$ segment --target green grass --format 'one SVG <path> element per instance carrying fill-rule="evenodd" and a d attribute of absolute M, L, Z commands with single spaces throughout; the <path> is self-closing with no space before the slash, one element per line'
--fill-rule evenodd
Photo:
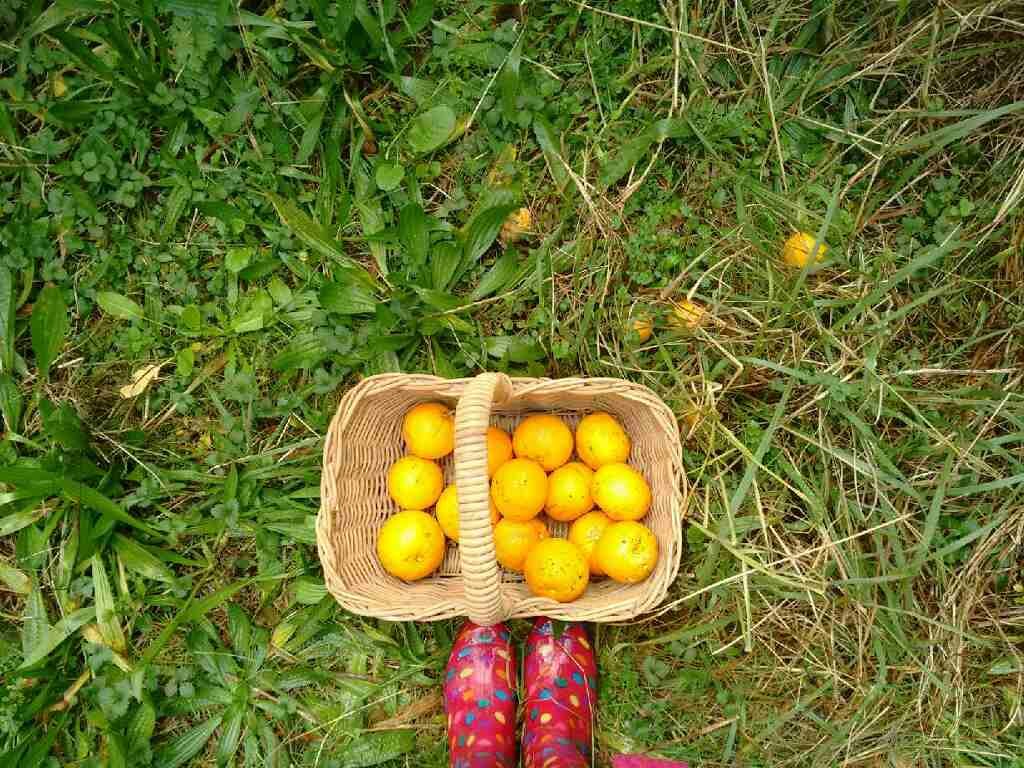
<path fill-rule="evenodd" d="M 1024 516 L 1024 402 L 1021 391 L 1024 314 L 1024 20 L 1019 3 L 812 2 L 527 2 L 494 15 L 491 3 L 420 0 L 201 2 L 190 0 L 8 1 L 0 11 L 0 598 L 0 764 L 22 766 L 445 766 L 439 681 L 455 623 L 389 625 L 344 613 L 326 595 L 313 542 L 322 438 L 341 392 L 365 374 L 395 370 L 465 376 L 487 368 L 522 375 L 615 375 L 650 385 L 681 417 L 690 492 L 685 562 L 663 610 L 625 625 L 595 627 L 602 676 L 597 736 L 601 766 L 617 751 L 647 751 L 704 766 L 1024 766 Z M 781 243 L 796 228 L 815 233 L 831 246 L 825 264 L 800 272 L 781 264 Z M 498 241 L 502 221 L 521 205 L 532 211 L 531 229 L 515 244 Z M 708 310 L 698 329 L 673 326 L 670 303 L 688 297 Z M 630 327 L 638 315 L 654 317 L 655 335 L 642 344 Z"/>

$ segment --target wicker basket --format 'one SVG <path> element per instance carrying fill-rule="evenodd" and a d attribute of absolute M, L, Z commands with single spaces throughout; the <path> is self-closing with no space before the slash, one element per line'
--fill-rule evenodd
<path fill-rule="evenodd" d="M 425 375 L 385 374 L 365 379 L 343 396 L 329 430 L 325 446 L 317 540 L 327 587 L 342 606 L 354 613 L 394 620 L 437 620 L 463 615 L 484 626 L 509 618 L 543 615 L 565 620 L 612 621 L 628 619 L 657 607 L 677 574 L 681 550 L 685 488 L 678 428 L 671 410 L 647 387 L 617 379 L 511 379 L 503 374 L 485 373 L 474 378 L 450 380 Z M 511 432 L 522 413 L 552 411 L 574 426 L 581 416 L 592 410 L 605 410 L 619 417 L 633 441 L 630 462 L 642 470 L 651 486 L 653 501 L 646 523 L 659 539 L 659 562 L 648 580 L 628 586 L 605 579 L 592 581 L 582 598 L 565 605 L 531 595 L 519 574 L 504 571 L 496 564 L 489 511 L 485 431 L 492 423 Z M 454 455 L 442 460 L 447 482 L 456 481 L 460 506 L 460 545 L 451 545 L 436 575 L 408 584 L 387 574 L 377 560 L 375 545 L 378 530 L 396 509 L 386 487 L 387 470 L 404 452 L 401 430 L 404 415 L 411 406 L 422 401 L 440 401 L 456 408 L 456 442 Z M 555 535 L 565 535 L 565 523 L 552 523 Z"/>

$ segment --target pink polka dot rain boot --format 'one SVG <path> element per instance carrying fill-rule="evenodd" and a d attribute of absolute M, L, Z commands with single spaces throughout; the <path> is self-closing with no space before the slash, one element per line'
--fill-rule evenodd
<path fill-rule="evenodd" d="M 516 720 L 516 662 L 510 634 L 504 624 L 488 627 L 481 627 L 467 621 L 458 634 L 447 665 L 444 690 L 445 706 L 447 717 L 450 764 L 453 768 L 516 768 L 515 724 Z"/>
<path fill-rule="evenodd" d="M 596 703 L 596 664 L 594 654 L 582 624 L 569 624 L 557 637 L 553 621 L 542 617 L 537 620 L 527 642 L 525 669 L 526 698 L 524 706 L 523 751 L 523 768 L 585 768 L 590 765 L 594 710 Z"/>

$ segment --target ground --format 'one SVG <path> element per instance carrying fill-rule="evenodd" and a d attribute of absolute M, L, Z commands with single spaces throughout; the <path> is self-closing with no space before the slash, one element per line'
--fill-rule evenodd
<path fill-rule="evenodd" d="M 1024 12 L 1018 1 L 650 0 L 527 2 L 398 1 L 7 0 L 0 9 L 0 414 L 0 764 L 23 766 L 445 766 L 439 680 L 455 623 L 389 624 L 344 613 L 326 593 L 314 545 L 322 440 L 341 392 L 364 376 L 382 371 L 620 376 L 651 386 L 677 414 L 684 434 L 689 514 L 681 572 L 660 612 L 625 624 L 594 626 L 601 675 L 596 744 L 602 766 L 615 751 L 643 750 L 705 766 L 1024 766 L 1024 588 L 1018 571 L 1024 550 L 1024 402 L 1021 397 L 1024 251 Z M 782 260 L 782 242 L 799 229 L 829 246 L 821 261 L 796 269 Z M 645 341 L 633 323 L 646 318 L 654 330 Z"/>

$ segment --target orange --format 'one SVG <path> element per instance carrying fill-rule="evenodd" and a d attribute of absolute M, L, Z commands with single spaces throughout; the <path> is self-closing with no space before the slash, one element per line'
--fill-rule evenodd
<path fill-rule="evenodd" d="M 651 338 L 653 331 L 653 324 L 649 318 L 643 316 L 635 318 L 632 322 L 632 329 L 637 335 L 641 343 L 644 343 Z"/>
<path fill-rule="evenodd" d="M 795 268 L 803 268 L 809 263 L 816 240 L 815 235 L 805 232 L 796 232 L 787 239 L 783 248 L 783 259 L 786 264 Z M 828 245 L 821 241 L 815 255 L 815 262 L 823 261 L 828 250 Z"/>
<path fill-rule="evenodd" d="M 595 503 L 614 520 L 638 520 L 646 515 L 652 500 L 650 488 L 641 473 L 624 463 L 616 463 L 603 466 L 595 472 L 591 490 Z"/>
<path fill-rule="evenodd" d="M 445 537 L 437 521 L 428 513 L 417 510 L 404 510 L 389 518 L 379 532 L 377 540 L 377 553 L 382 566 L 393 576 L 408 581 L 418 580 L 432 573 L 440 566 L 445 554 Z"/>
<path fill-rule="evenodd" d="M 595 412 L 584 417 L 576 428 L 576 450 L 581 459 L 591 468 L 596 470 L 607 464 L 624 462 L 628 459 L 632 443 L 619 421 L 613 416 L 605 412 Z"/>
<path fill-rule="evenodd" d="M 424 459 L 439 459 L 451 453 L 454 447 L 454 419 L 448 407 L 440 403 L 422 403 L 415 406 L 406 413 L 403 422 L 403 437 L 409 453 Z"/>
<path fill-rule="evenodd" d="M 490 426 L 486 434 L 486 442 L 488 461 L 488 477 L 492 477 L 499 467 L 513 458 L 513 450 L 511 438 L 505 431 L 497 427 Z"/>
<path fill-rule="evenodd" d="M 453 541 L 459 542 L 459 515 L 456 486 L 448 485 L 437 500 L 435 512 L 437 519 L 445 535 Z M 500 520 L 500 515 L 492 499 L 490 505 L 490 513 L 492 526 Z"/>
<path fill-rule="evenodd" d="M 491 496 L 501 514 L 505 517 L 513 520 L 524 521 L 536 517 L 543 508 L 547 497 L 548 479 L 540 464 L 529 459 L 517 458 L 504 463 L 496 472 L 491 484 Z"/>
<path fill-rule="evenodd" d="M 544 471 L 549 472 L 561 466 L 567 462 L 573 450 L 573 434 L 567 425 L 558 417 L 550 414 L 537 414 L 525 418 L 516 428 L 513 435 L 513 446 L 516 457 L 530 459 L 540 464 Z"/>
<path fill-rule="evenodd" d="M 570 527 L 568 535 L 568 540 L 577 545 L 587 558 L 591 575 L 604 575 L 604 571 L 598 565 L 593 555 L 598 541 L 604 532 L 613 522 L 608 516 L 601 512 L 596 511 L 586 513 L 574 521 Z"/>
<path fill-rule="evenodd" d="M 539 542 L 549 537 L 549 532 L 547 526 L 541 519 L 537 518 L 525 521 L 515 521 L 503 517 L 496 525 L 494 529 L 494 543 L 497 562 L 507 569 L 518 572 L 522 572 L 524 563 L 530 550 Z"/>
<path fill-rule="evenodd" d="M 435 503 L 444 488 L 444 480 L 441 468 L 434 462 L 415 456 L 405 456 L 394 463 L 389 470 L 387 479 L 389 493 L 400 508 L 410 510 L 423 510 Z"/>
<path fill-rule="evenodd" d="M 574 544 L 564 539 L 550 538 L 539 542 L 530 551 L 524 564 L 524 574 L 527 585 L 534 595 L 549 598 L 558 602 L 569 602 L 578 598 L 586 589 L 589 579 L 589 566 L 584 553 Z"/>
<path fill-rule="evenodd" d="M 707 311 L 704 307 L 697 303 L 688 299 L 683 299 L 678 302 L 674 302 L 671 320 L 671 323 L 676 326 L 694 330 L 703 324 Z"/>
<path fill-rule="evenodd" d="M 568 522 L 574 520 L 594 507 L 594 503 L 591 493 L 591 484 L 594 472 L 582 462 L 570 462 L 552 472 L 548 478 L 548 489 L 545 510 L 549 517 L 557 521 Z"/>
<path fill-rule="evenodd" d="M 645 579 L 653 571 L 658 559 L 658 541 L 652 532 L 642 524 L 634 521 L 622 521 L 613 523 L 606 528 L 600 538 L 593 553 L 593 557 L 599 567 L 609 576 L 616 581 L 624 583 L 636 583 Z"/>

